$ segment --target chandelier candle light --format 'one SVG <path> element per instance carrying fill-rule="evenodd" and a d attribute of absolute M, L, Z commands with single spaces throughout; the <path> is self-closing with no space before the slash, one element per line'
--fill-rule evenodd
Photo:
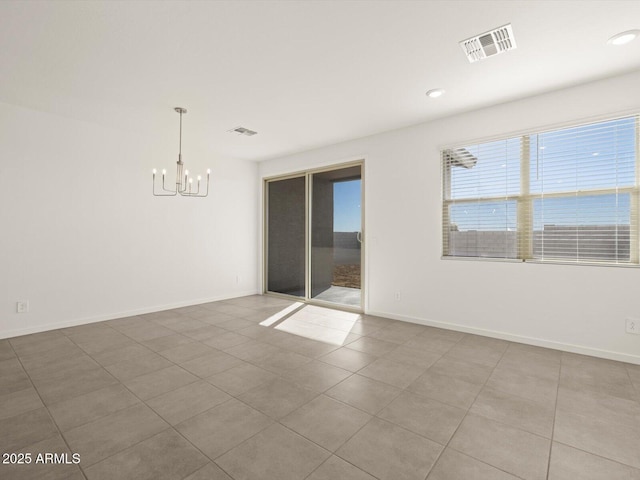
<path fill-rule="evenodd" d="M 187 109 L 177 106 L 174 110 L 180 114 L 180 129 L 179 154 L 177 163 L 176 178 L 176 185 L 175 189 L 167 189 L 165 185 L 166 169 L 162 169 L 162 189 L 160 193 L 156 193 L 156 175 L 157 171 L 154 167 L 152 171 L 153 175 L 153 196 L 175 196 L 179 193 L 181 196 L 198 197 L 208 197 L 209 189 L 210 169 L 207 168 L 206 191 L 200 194 L 200 185 L 202 178 L 199 174 L 196 178 L 197 182 L 195 190 L 193 188 L 193 178 L 189 176 L 189 170 L 183 170 L 184 165 L 181 156 L 182 132 L 182 115 L 187 113 Z"/>

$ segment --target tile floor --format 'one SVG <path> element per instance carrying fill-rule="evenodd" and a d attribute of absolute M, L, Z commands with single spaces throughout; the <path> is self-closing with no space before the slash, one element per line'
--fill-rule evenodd
<path fill-rule="evenodd" d="M 0 464 L 0 479 L 126 479 L 411 480 L 509 480 L 640 479 L 640 366 L 575 355 L 488 338 L 299 304 L 271 297 L 252 296 L 14 338 L 0 341 L 0 453 L 32 453 L 31 465 Z M 80 453 L 80 465 L 35 463 L 37 453 Z"/>

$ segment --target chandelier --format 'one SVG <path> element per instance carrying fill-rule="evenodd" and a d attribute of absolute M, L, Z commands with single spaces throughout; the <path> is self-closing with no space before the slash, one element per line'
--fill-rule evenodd
<path fill-rule="evenodd" d="M 206 190 L 200 193 L 200 189 L 202 177 L 197 174 L 195 189 L 193 185 L 195 179 L 189 176 L 189 171 L 185 169 L 181 156 L 182 132 L 182 116 L 187 113 L 187 109 L 178 106 L 174 110 L 180 114 L 180 129 L 179 152 L 177 164 L 175 187 L 174 189 L 169 189 L 165 187 L 166 169 L 162 169 L 162 190 L 156 193 L 156 177 L 157 171 L 155 167 L 152 171 L 153 175 L 153 196 L 175 196 L 179 194 L 183 196 L 196 197 L 204 197 L 208 196 L 209 190 L 210 169 L 207 169 Z"/>

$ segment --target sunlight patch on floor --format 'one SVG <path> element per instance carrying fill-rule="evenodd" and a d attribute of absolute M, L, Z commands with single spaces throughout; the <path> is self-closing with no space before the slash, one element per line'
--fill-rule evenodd
<path fill-rule="evenodd" d="M 349 332 L 359 317 L 356 313 L 351 319 L 335 318 L 328 316 L 324 316 L 314 312 L 317 307 L 305 307 L 284 320 L 275 327 L 275 329 L 307 338 L 325 343 L 336 345 L 344 345 L 360 337 Z"/>
<path fill-rule="evenodd" d="M 291 305 L 278 312 L 259 323 L 264 326 L 271 326 L 292 313 L 303 306 L 305 305 L 300 302 L 296 302 Z"/>

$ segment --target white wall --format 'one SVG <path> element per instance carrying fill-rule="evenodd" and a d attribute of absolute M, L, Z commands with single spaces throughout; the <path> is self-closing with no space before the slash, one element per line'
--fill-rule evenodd
<path fill-rule="evenodd" d="M 261 178 L 365 157 L 365 175 L 366 309 L 368 313 L 434 325 L 632 362 L 640 364 L 640 336 L 624 333 L 625 316 L 640 318 L 640 268 L 632 268 L 450 260 L 441 260 L 441 182 L 439 149 L 444 145 L 568 123 L 624 112 L 640 111 L 640 71 L 622 76 L 459 115 L 413 127 L 373 136 L 262 163 L 259 170 Z M 394 299 L 395 291 L 401 294 L 399 302 Z"/>
<path fill-rule="evenodd" d="M 151 168 L 168 168 L 172 180 L 177 156 L 177 117 L 170 116 L 170 128 L 163 132 L 126 131 L 111 129 L 58 116 L 0 103 L 0 338 L 76 324 L 257 292 L 257 255 L 254 241 L 258 234 L 257 193 L 255 186 L 256 163 L 237 160 L 212 158 L 203 139 L 190 139 L 183 149 L 185 164 L 194 171 L 212 168 L 211 194 L 205 199 L 181 198 L 156 198 L 151 195 Z M 30 313 L 16 314 L 16 301 L 30 301 Z"/>

